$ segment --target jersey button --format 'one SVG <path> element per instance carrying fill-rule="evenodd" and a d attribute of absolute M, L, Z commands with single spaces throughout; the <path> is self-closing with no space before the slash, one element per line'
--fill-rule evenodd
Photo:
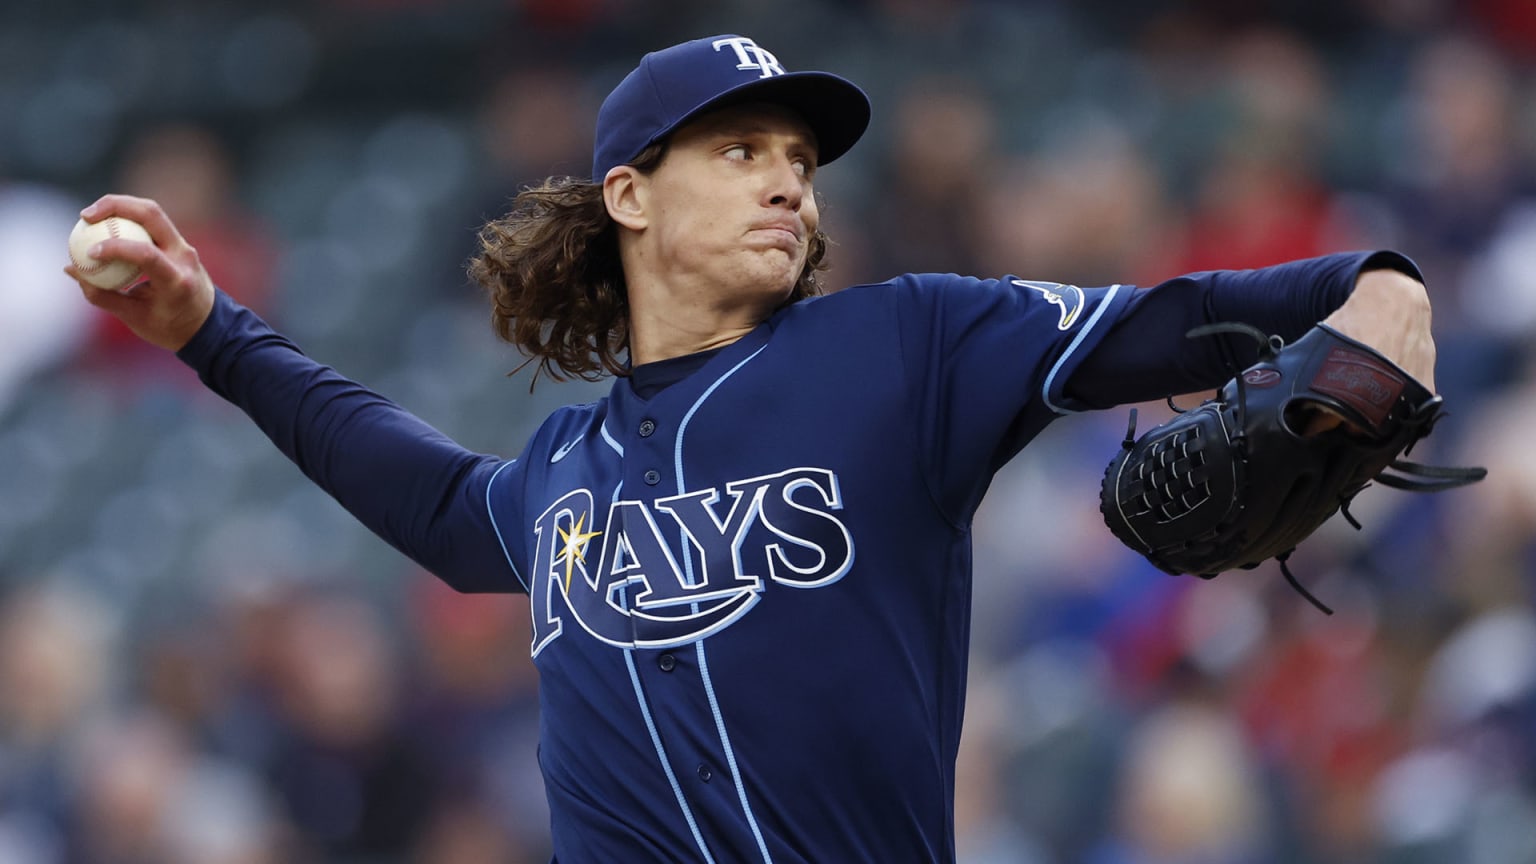
<path fill-rule="evenodd" d="M 712 771 L 708 765 L 701 763 L 697 769 L 697 776 L 704 782 L 709 782 L 713 776 Z"/>
<path fill-rule="evenodd" d="M 644 482 L 649 485 L 656 485 L 660 482 L 661 476 L 659 472 L 653 469 L 645 472 L 643 476 Z"/>
<path fill-rule="evenodd" d="M 656 426 L 655 422 L 650 419 L 645 419 L 640 424 L 638 428 L 638 432 L 641 437 L 649 437 L 655 432 Z"/>
<path fill-rule="evenodd" d="M 672 672 L 676 664 L 675 657 L 670 654 L 663 654 L 658 659 L 658 666 L 664 672 Z"/>

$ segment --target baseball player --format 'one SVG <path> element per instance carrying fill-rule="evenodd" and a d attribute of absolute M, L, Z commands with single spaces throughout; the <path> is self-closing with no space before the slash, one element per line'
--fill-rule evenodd
<path fill-rule="evenodd" d="M 826 247 L 813 190 L 819 172 L 854 145 L 867 126 L 870 105 L 859 87 L 830 73 L 791 70 L 751 38 L 722 34 L 651 52 L 609 94 L 598 115 L 592 177 L 554 179 L 521 195 L 509 216 L 486 226 L 472 272 L 489 292 L 496 329 L 552 375 L 615 375 L 606 398 L 554 411 L 513 459 L 469 452 L 396 405 L 321 364 L 218 290 L 155 202 L 110 194 L 83 211 L 88 221 L 118 213 L 146 224 L 155 245 L 108 240 L 97 255 L 139 264 L 148 280 L 127 294 L 81 289 L 149 342 L 177 351 L 211 389 L 242 408 L 303 471 L 380 536 L 460 591 L 529 594 L 542 704 L 540 762 L 549 801 L 558 862 L 953 862 L 953 793 L 967 674 L 972 518 L 995 472 L 1057 416 L 1215 386 L 1256 349 L 1245 337 L 1185 339 L 1194 324 L 1238 320 L 1292 338 L 1322 320 L 1383 352 L 1431 387 L 1434 353 L 1426 294 L 1413 263 L 1392 251 L 1339 254 L 1256 270 L 1195 273 L 1151 287 L 1081 287 L 1007 275 L 908 274 L 823 295 L 816 280 Z"/>

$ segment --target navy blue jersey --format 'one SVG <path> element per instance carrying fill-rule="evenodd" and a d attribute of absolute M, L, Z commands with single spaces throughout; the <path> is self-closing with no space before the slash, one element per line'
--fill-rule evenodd
<path fill-rule="evenodd" d="M 1398 256 L 1356 253 L 1249 271 L 1193 274 L 1153 288 L 1086 288 L 1020 279 L 911 275 L 797 303 L 722 350 L 691 360 L 644 399 L 625 377 L 600 401 L 556 410 L 512 461 L 468 452 L 390 402 L 320 365 L 224 296 L 183 356 L 213 389 L 244 408 L 302 469 L 379 535 L 460 590 L 525 592 L 530 596 L 542 708 L 540 757 L 557 859 L 566 862 L 932 862 L 953 860 L 954 769 L 965 697 L 971 592 L 971 519 L 996 470 L 1061 414 L 1213 386 L 1230 376 L 1232 344 L 1183 338 L 1189 326 L 1235 319 L 1295 337 L 1345 299 L 1362 266 L 1413 267 Z"/>

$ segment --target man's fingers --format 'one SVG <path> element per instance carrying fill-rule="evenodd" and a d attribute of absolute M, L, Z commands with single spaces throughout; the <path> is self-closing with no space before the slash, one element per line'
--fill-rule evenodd
<path fill-rule="evenodd" d="M 64 268 L 64 272 L 77 282 L 87 302 L 112 314 L 119 314 L 127 309 L 135 302 L 133 298 L 118 290 L 99 288 L 85 281 L 75 266 L 71 264 Z"/>
<path fill-rule="evenodd" d="M 102 261 L 120 261 L 132 264 L 140 269 L 146 275 L 152 278 L 174 276 L 175 269 L 163 251 L 155 245 L 125 238 L 112 238 L 97 244 L 90 252 L 91 256 Z"/>
<path fill-rule="evenodd" d="M 1356 437 L 1368 437 L 1367 431 L 1328 406 L 1320 403 L 1310 402 L 1300 409 L 1300 427 L 1298 431 L 1302 437 L 1311 437 L 1342 427 L 1345 432 Z"/>
<path fill-rule="evenodd" d="M 1311 437 L 1342 426 L 1346 422 L 1342 416 L 1329 410 L 1319 408 L 1319 409 L 1307 412 L 1301 432 L 1303 437 Z"/>
<path fill-rule="evenodd" d="M 186 268 L 190 261 L 195 264 L 196 256 L 191 247 L 184 244 L 178 252 L 180 260 L 170 254 L 170 250 L 163 249 L 156 245 L 123 238 L 114 238 L 103 241 L 93 248 L 92 257 L 102 260 L 126 262 L 138 268 L 141 279 L 145 279 L 157 285 L 169 287 L 187 280 L 193 273 Z"/>
<path fill-rule="evenodd" d="M 81 218 L 93 223 L 114 215 L 126 218 L 143 225 L 158 246 L 168 251 L 173 251 L 185 245 L 184 239 L 159 204 L 151 199 L 119 194 L 107 194 L 81 210 Z"/>

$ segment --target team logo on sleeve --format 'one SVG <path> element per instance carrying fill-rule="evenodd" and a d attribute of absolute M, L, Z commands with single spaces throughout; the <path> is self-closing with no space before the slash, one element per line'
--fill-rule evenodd
<path fill-rule="evenodd" d="M 1029 289 L 1039 294 L 1050 304 L 1058 307 L 1059 313 L 1058 330 L 1065 331 L 1069 329 L 1077 322 L 1085 305 L 1085 295 L 1080 287 L 1059 283 L 1013 279 L 1011 284 Z"/>
<path fill-rule="evenodd" d="M 836 475 L 824 469 L 798 468 L 652 501 L 614 500 L 600 511 L 594 494 L 586 488 L 570 491 L 551 504 L 533 524 L 535 559 L 530 575 L 535 657 L 570 624 L 606 644 L 624 648 L 658 648 L 687 644 L 722 630 L 752 609 L 768 586 L 814 589 L 839 581 L 850 569 L 855 555 L 851 533 L 838 515 L 843 505 Z"/>

